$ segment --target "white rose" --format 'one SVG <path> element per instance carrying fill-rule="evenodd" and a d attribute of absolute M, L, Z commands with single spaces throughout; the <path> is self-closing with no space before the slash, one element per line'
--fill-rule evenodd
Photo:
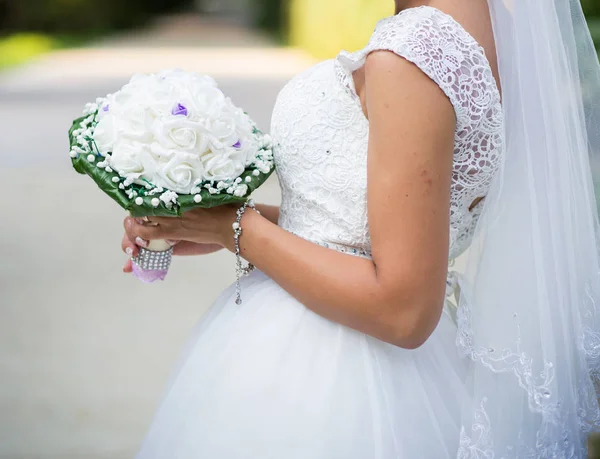
<path fill-rule="evenodd" d="M 235 179 L 243 173 L 245 169 L 245 161 L 242 154 L 232 147 L 216 151 L 209 150 L 203 153 L 200 158 L 204 168 L 204 176 L 205 180 L 213 180 L 215 181 Z"/>
<path fill-rule="evenodd" d="M 188 127 L 181 127 L 176 129 L 172 129 L 169 133 L 171 139 L 178 147 L 189 150 L 194 149 L 197 143 L 198 136 L 197 132 L 193 129 Z"/>
<path fill-rule="evenodd" d="M 196 186 L 194 182 L 203 177 L 203 166 L 197 156 L 189 154 L 178 154 L 169 159 L 167 162 L 162 162 L 157 165 L 156 173 L 151 181 L 156 185 L 176 192 L 180 194 L 190 194 L 192 189 Z"/>
<path fill-rule="evenodd" d="M 135 74 L 130 80 L 118 93 L 117 101 L 120 103 L 127 101 L 130 97 L 137 98 L 144 95 L 150 94 L 160 86 L 160 79 L 157 75 Z"/>
<path fill-rule="evenodd" d="M 121 135 L 124 137 L 142 142 L 146 142 L 152 140 L 151 127 L 155 119 L 151 112 L 134 99 L 125 106 L 121 107 L 120 111 L 116 117 L 118 121 L 117 127 Z"/>
<path fill-rule="evenodd" d="M 113 115 L 107 114 L 99 121 L 95 128 L 93 136 L 94 141 L 100 153 L 104 156 L 108 153 L 112 152 L 117 138 L 117 130 L 115 124 L 115 120 Z"/>
<path fill-rule="evenodd" d="M 258 143 L 256 139 L 253 135 L 244 135 L 240 135 L 239 146 L 240 144 L 239 150 L 241 155 L 244 159 L 246 167 L 247 166 L 251 165 L 256 159 L 259 149 Z"/>
<path fill-rule="evenodd" d="M 189 102 L 192 109 L 200 118 L 213 120 L 219 118 L 225 109 L 226 100 L 224 94 L 218 88 L 206 85 L 190 85 L 187 89 L 190 98 Z"/>
<path fill-rule="evenodd" d="M 236 131 L 236 125 L 235 121 L 232 117 L 228 116 L 223 116 L 220 118 L 214 120 L 211 124 L 210 134 L 217 140 L 221 143 L 226 146 L 232 146 L 240 139 Z"/>
<path fill-rule="evenodd" d="M 205 135 L 201 132 L 202 126 L 198 123 L 193 122 L 184 117 L 173 117 L 165 121 L 155 120 L 153 127 L 154 141 L 164 149 L 169 150 L 186 150 L 190 152 L 196 150 L 198 154 L 206 149 L 208 142 Z"/>
<path fill-rule="evenodd" d="M 245 163 L 247 167 L 254 162 L 258 153 L 259 147 L 256 137 L 254 134 L 254 126 L 247 114 L 245 114 L 240 108 L 233 107 L 239 145 L 240 145 L 238 149 L 242 152 L 245 158 Z"/>
<path fill-rule="evenodd" d="M 145 145 L 139 142 L 122 140 L 115 145 L 109 163 L 114 170 L 127 176 L 134 175 L 136 178 L 143 177 L 148 179 L 154 175 L 156 170 L 156 162 Z"/>

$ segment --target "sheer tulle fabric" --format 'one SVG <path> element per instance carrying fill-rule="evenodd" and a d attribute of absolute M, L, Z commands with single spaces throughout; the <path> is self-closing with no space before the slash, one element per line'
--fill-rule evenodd
<path fill-rule="evenodd" d="M 457 327 L 445 313 L 429 343 L 416 351 L 407 351 L 381 342 L 320 317 L 295 300 L 262 272 L 256 271 L 242 281 L 244 302 L 241 306 L 235 305 L 233 285 L 225 291 L 195 331 L 142 447 L 137 459 L 189 459 L 193 458 L 262 459 L 329 459 L 454 458 L 458 447 L 460 406 L 464 391 L 465 363 L 452 345 Z"/>
<path fill-rule="evenodd" d="M 462 294 L 458 313 L 459 331 L 457 343 L 462 353 L 475 361 L 469 379 L 470 401 L 463 408 L 460 458 L 585 458 L 585 434 L 599 426 L 600 414 L 591 374 L 597 371 L 600 357 L 599 320 L 600 271 L 597 246 L 598 225 L 591 166 L 597 168 L 599 151 L 600 67 L 578 0 L 514 1 L 489 0 L 498 52 L 505 119 L 505 161 L 486 201 L 469 259 L 467 272 L 461 282 Z"/>
<path fill-rule="evenodd" d="M 424 346 L 416 351 L 399 349 L 329 321 L 312 312 L 258 271 L 242 283 L 243 305 L 235 305 L 232 288 L 221 296 L 193 335 L 137 459 L 168 458 L 173 459 L 212 458 L 371 459 L 456 458 L 460 437 L 460 413 L 464 402 L 467 359 L 460 359 L 455 344 L 457 327 L 448 314 L 444 314 L 437 329 Z M 341 59 L 323 62 L 293 79 L 279 94 L 273 114 L 272 130 L 278 174 L 282 187 L 281 228 L 331 249 L 368 258 L 367 183 L 368 125 L 360 105 L 339 78 L 340 65 L 352 72 L 354 65 L 364 65 L 364 51 Z M 426 7 L 410 9 L 379 24 L 366 51 L 388 49 L 415 63 L 450 95 L 461 121 L 456 137 L 450 232 L 451 259 L 469 244 L 478 215 L 468 212 L 474 197 L 488 190 L 501 153 L 502 117 L 499 96 L 483 51 L 457 22 L 437 9 Z M 462 85 L 449 84 L 461 78 Z"/>

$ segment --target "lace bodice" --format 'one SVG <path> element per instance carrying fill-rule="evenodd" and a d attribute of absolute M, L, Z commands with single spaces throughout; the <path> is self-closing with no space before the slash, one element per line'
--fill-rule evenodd
<path fill-rule="evenodd" d="M 456 112 L 457 123 L 456 127 L 450 213 L 450 260 L 460 255 L 470 244 L 481 206 L 468 210 L 478 197 L 485 197 L 499 164 L 502 151 L 503 123 L 499 92 L 484 51 L 462 27 L 448 15 L 430 7 L 420 7 L 406 10 L 395 16 L 380 21 L 367 47 L 355 53 L 342 52 L 336 59 L 323 62 L 293 79 L 279 94 L 273 114 L 272 131 L 275 144 L 275 159 L 282 190 L 282 203 L 279 223 L 281 227 L 306 239 L 343 251 L 369 257 L 371 249 L 367 216 L 367 154 L 369 126 L 354 88 L 352 73 L 363 65 L 369 53 L 376 50 L 389 50 L 412 62 L 440 86 L 451 102 Z"/>

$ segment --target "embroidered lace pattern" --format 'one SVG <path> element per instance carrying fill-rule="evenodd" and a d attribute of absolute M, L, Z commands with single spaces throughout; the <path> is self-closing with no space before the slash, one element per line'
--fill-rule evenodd
<path fill-rule="evenodd" d="M 371 253 L 367 215 L 367 154 L 369 126 L 355 92 L 352 73 L 363 65 L 368 54 L 377 50 L 389 50 L 414 63 L 442 88 L 454 107 L 457 119 L 450 215 L 450 260 L 460 255 L 470 244 L 481 206 L 469 210 L 475 200 L 486 195 L 501 159 L 503 124 L 500 96 L 484 51 L 468 33 L 449 16 L 433 8 L 421 7 L 407 10 L 379 23 L 367 48 L 356 53 L 342 52 L 336 60 L 323 62 L 292 80 L 280 93 L 273 115 L 272 133 L 276 143 L 275 157 L 283 194 L 280 223 L 282 227 L 306 239 L 348 248 L 363 253 Z"/>

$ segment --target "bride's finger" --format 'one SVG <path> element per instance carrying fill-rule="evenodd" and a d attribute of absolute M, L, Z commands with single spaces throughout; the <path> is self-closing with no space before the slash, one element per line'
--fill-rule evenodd
<path fill-rule="evenodd" d="M 146 248 L 148 245 L 148 241 L 140 236 L 140 232 L 144 230 L 144 225 L 139 223 L 133 218 L 127 217 L 124 222 L 124 227 L 127 237 L 131 243 L 131 244 L 135 251 L 139 247 Z"/>
<path fill-rule="evenodd" d="M 127 234 L 125 234 L 122 240 L 121 249 L 130 257 L 134 257 L 138 255 L 139 253 L 139 249 L 137 245 L 130 240 Z"/>
<path fill-rule="evenodd" d="M 123 268 L 123 272 L 126 273 L 131 273 L 132 271 L 132 263 L 131 259 L 128 259 L 125 264 Z"/>
<path fill-rule="evenodd" d="M 123 224 L 126 235 L 126 236 L 134 247 L 135 245 L 135 239 L 137 235 L 134 234 L 132 230 L 133 225 L 132 224 L 133 219 L 130 217 L 126 217 Z"/>
<path fill-rule="evenodd" d="M 169 233 L 168 228 L 164 228 L 159 225 L 140 224 L 130 218 L 126 225 L 126 230 L 130 238 L 133 237 L 136 244 L 145 248 L 148 244 L 148 241 L 158 239 L 167 239 L 165 238 L 173 239 Z"/>

